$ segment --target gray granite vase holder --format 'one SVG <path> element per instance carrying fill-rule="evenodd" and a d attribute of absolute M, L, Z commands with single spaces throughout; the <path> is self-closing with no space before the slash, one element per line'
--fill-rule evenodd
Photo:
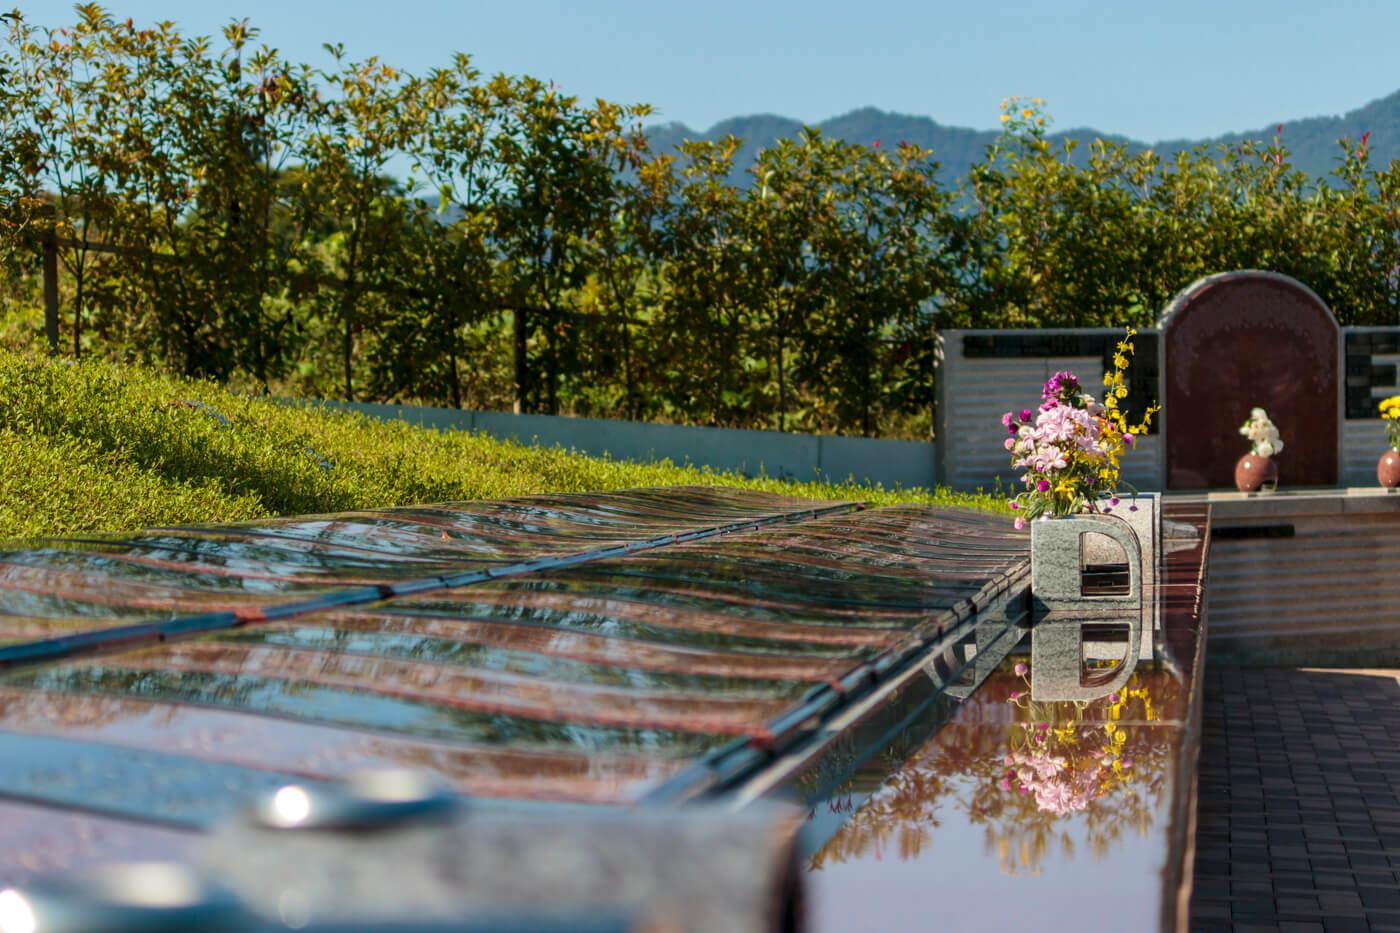
<path fill-rule="evenodd" d="M 1031 584 L 1033 623 L 1031 630 L 1031 699 L 1039 701 L 1092 700 L 1120 690 L 1132 675 L 1141 652 L 1144 554 L 1138 535 L 1126 521 L 1110 515 L 1075 515 L 1031 522 Z M 1127 561 L 1128 579 L 1127 592 L 1093 592 L 1086 589 L 1084 573 L 1086 538 L 1099 534 L 1119 544 Z M 1126 652 L 1115 667 L 1085 673 L 1086 625 L 1096 624 L 1118 627 L 1126 625 L 1128 632 Z"/>

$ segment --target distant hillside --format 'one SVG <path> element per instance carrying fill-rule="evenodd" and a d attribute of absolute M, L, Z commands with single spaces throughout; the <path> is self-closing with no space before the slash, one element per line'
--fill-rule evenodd
<path fill-rule="evenodd" d="M 1346 135 L 1356 140 L 1369 131 L 1372 166 L 1383 167 L 1393 158 L 1400 158 L 1400 90 L 1341 116 L 1324 116 L 1263 124 L 1257 129 L 1200 140 L 1168 140 L 1150 144 L 1088 128 L 1075 128 L 1050 135 L 1055 144 L 1069 137 L 1087 142 L 1098 137 L 1121 142 L 1133 149 L 1152 148 L 1166 157 L 1202 143 L 1234 143 L 1246 139 L 1265 141 L 1273 139 L 1277 125 L 1282 122 L 1282 138 L 1295 167 L 1315 177 L 1326 177 L 1337 164 L 1339 149 L 1336 141 Z M 878 140 L 891 147 L 903 140 L 928 148 L 943 166 L 945 184 L 963 176 L 971 164 L 984 158 L 985 148 L 999 133 L 942 125 L 927 117 L 887 113 L 874 108 L 863 108 L 818 124 L 825 134 L 868 145 Z M 729 118 L 701 133 L 679 123 L 651 126 L 647 131 L 655 151 L 668 151 L 686 139 L 718 140 L 729 133 L 745 140 L 736 160 L 735 182 L 741 181 L 760 148 L 778 139 L 795 136 L 804 125 L 799 121 L 771 114 Z M 1084 157 L 1085 147 L 1081 146 L 1075 157 Z"/>

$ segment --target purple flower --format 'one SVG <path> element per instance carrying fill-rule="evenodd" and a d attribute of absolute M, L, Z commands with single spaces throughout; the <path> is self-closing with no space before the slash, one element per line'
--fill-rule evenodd
<path fill-rule="evenodd" d="M 1061 371 L 1052 376 L 1045 385 L 1042 392 L 1042 397 L 1047 401 L 1074 398 L 1079 395 L 1079 382 L 1072 372 L 1066 371 Z"/>
<path fill-rule="evenodd" d="M 1046 480 L 1042 479 L 1037 482 L 1037 491 L 1043 493 L 1049 491 L 1050 487 L 1050 483 Z"/>
<path fill-rule="evenodd" d="M 1023 409 L 1020 413 L 1020 420 L 1023 422 L 1027 422 L 1031 420 L 1032 415 L 1032 411 L 1029 409 Z"/>
<path fill-rule="evenodd" d="M 1019 504 L 1013 500 L 1009 502 L 1010 509 L 1015 509 L 1019 508 Z"/>
<path fill-rule="evenodd" d="M 1138 507 L 1134 505 L 1130 505 L 1129 508 L 1129 512 L 1134 512 L 1138 511 Z"/>
<path fill-rule="evenodd" d="M 1120 503 L 1120 499 L 1117 497 L 1113 497 L 1109 500 L 1111 506 L 1116 506 Z"/>

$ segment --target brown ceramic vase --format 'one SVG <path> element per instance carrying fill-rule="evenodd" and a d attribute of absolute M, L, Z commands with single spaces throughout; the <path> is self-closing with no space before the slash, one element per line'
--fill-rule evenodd
<path fill-rule="evenodd" d="M 1271 490 L 1276 488 L 1278 476 L 1277 465 L 1273 459 L 1251 454 L 1247 454 L 1240 458 L 1235 467 L 1235 480 L 1237 488 L 1243 493 L 1258 492 L 1261 488 Z"/>
<path fill-rule="evenodd" d="M 1388 449 L 1380 458 L 1377 465 L 1377 479 L 1381 486 L 1391 490 L 1400 484 L 1400 453 L 1393 449 Z"/>

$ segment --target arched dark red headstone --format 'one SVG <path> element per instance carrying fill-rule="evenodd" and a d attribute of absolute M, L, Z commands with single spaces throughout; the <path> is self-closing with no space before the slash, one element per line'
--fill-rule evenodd
<path fill-rule="evenodd" d="M 1253 407 L 1262 407 L 1278 427 L 1286 448 L 1277 458 L 1281 488 L 1337 485 L 1340 388 L 1338 373 L 1338 323 L 1323 301 L 1305 285 L 1283 274 L 1246 270 L 1213 275 L 1194 282 L 1171 302 L 1158 324 L 1163 336 L 1165 488 L 1175 490 L 1233 487 L 1234 463 L 1249 450 L 1248 441 L 1237 432 Z"/>

